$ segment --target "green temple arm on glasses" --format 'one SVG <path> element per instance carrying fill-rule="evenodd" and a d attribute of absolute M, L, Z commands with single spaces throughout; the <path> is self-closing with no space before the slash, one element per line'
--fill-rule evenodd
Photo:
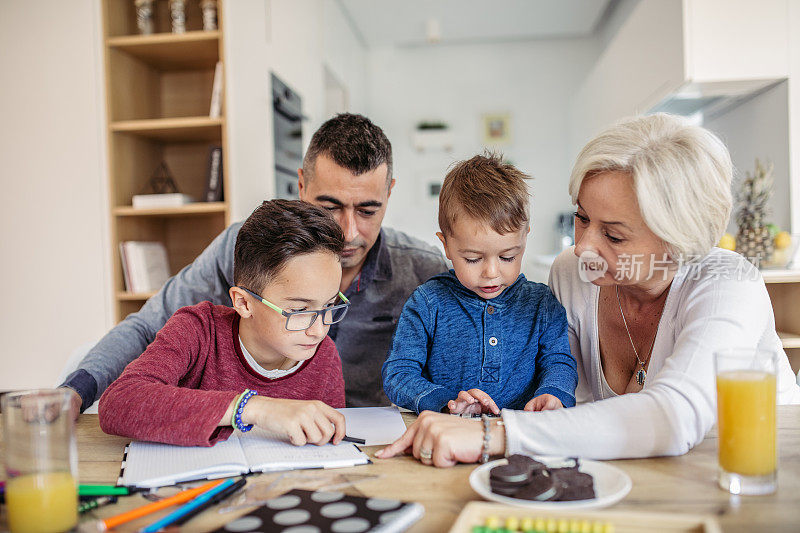
<path fill-rule="evenodd" d="M 288 313 L 281 308 L 273 304 L 256 293 L 244 287 L 240 286 L 240 288 L 259 300 L 263 304 L 280 313 L 285 316 L 288 316 Z M 349 304 L 350 302 L 342 292 L 338 292 L 338 295 L 345 304 Z"/>

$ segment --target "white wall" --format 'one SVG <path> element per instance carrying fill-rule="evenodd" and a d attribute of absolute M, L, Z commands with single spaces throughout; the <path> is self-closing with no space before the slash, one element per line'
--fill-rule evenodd
<path fill-rule="evenodd" d="M 274 196 L 274 165 L 270 76 L 271 71 L 301 95 L 304 115 L 309 118 L 303 123 L 303 141 L 306 147 L 314 131 L 329 117 L 325 116 L 325 67 L 346 87 L 352 112 L 365 112 L 367 78 L 365 49 L 334 0 L 228 0 L 224 5 L 225 56 L 227 93 L 226 98 L 230 156 L 229 162 L 232 220 L 244 219 L 263 200 Z"/>
<path fill-rule="evenodd" d="M 790 2 L 788 15 L 789 27 L 789 63 L 788 98 L 789 144 L 790 170 L 791 226 L 794 233 L 800 232 L 800 2 Z"/>
<path fill-rule="evenodd" d="M 718 117 L 705 122 L 704 126 L 718 134 L 728 147 L 735 170 L 736 179 L 743 178 L 747 172 L 753 173 L 755 166 L 755 158 L 759 158 L 762 162 L 771 161 L 774 165 L 774 192 L 769 205 L 772 213 L 767 220 L 776 224 L 782 229 L 789 230 L 791 222 L 790 199 L 790 174 L 788 106 L 788 82 L 783 82 L 767 91 L 762 93 Z M 731 233 L 736 234 L 735 209 L 728 228 Z"/>
<path fill-rule="evenodd" d="M 0 114 L 3 118 L 0 140 L 2 202 L 0 206 L 0 279 L 4 280 L 0 336 L 4 340 L 0 353 L 0 390 L 52 386 L 70 351 L 78 345 L 97 338 L 111 325 L 107 205 L 105 182 L 104 117 L 99 2 L 82 2 L 6 0 L 0 3 L 0 70 L 3 78 Z"/>
<path fill-rule="evenodd" d="M 566 191 L 571 162 L 567 152 L 568 125 L 567 119 L 574 88 L 595 56 L 596 41 L 592 39 L 565 39 L 474 45 L 458 45 L 376 49 L 369 52 L 370 95 L 369 100 L 370 117 L 382 127 L 393 144 L 396 184 L 391 199 L 385 223 L 436 245 L 438 199 L 428 194 L 429 183 L 442 181 L 449 165 L 482 151 L 482 115 L 486 113 L 508 113 L 511 117 L 511 144 L 501 147 L 507 159 L 534 178 L 531 184 L 533 224 L 527 255 L 554 252 L 556 214 L 572 208 Z M 449 124 L 454 140 L 454 149 L 450 153 L 439 150 L 419 153 L 412 147 L 411 138 L 417 123 L 426 120 L 440 120 Z"/>
<path fill-rule="evenodd" d="M 788 53 L 789 25 L 787 20 L 788 4 L 797 0 L 682 0 L 684 19 L 683 30 L 685 54 L 684 74 L 686 78 L 695 82 L 728 80 L 784 78 L 788 71 Z M 650 2 L 658 2 L 661 0 L 646 0 Z"/>
<path fill-rule="evenodd" d="M 609 32 L 604 32 L 600 39 L 604 47 L 598 59 L 590 68 L 580 83 L 570 110 L 570 128 L 569 151 L 571 157 L 576 157 L 583 145 L 601 131 L 622 118 L 645 112 L 684 81 L 682 18 L 682 2 L 675 0 L 622 0 L 615 8 L 608 23 Z"/>

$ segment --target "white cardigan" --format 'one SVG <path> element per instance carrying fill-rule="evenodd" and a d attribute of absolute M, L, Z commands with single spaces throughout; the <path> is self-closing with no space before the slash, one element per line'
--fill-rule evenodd
<path fill-rule="evenodd" d="M 573 408 L 533 413 L 508 410 L 502 412 L 507 438 L 507 453 L 521 453 L 576 456 L 599 459 L 632 458 L 684 454 L 703 439 L 716 420 L 716 394 L 712 353 L 718 350 L 733 347 L 756 347 L 780 351 L 778 374 L 778 404 L 800 403 L 800 390 L 776 331 L 771 303 L 760 272 L 738 254 L 715 248 L 696 265 L 681 268 L 675 277 L 666 301 L 650 359 L 645 386 L 641 392 L 616 396 L 607 386 L 601 368 L 597 319 L 599 287 L 579 279 L 578 260 L 570 248 L 557 257 L 550 271 L 550 288 L 566 309 L 570 347 L 576 360 L 579 380 L 575 396 L 580 405 Z"/>

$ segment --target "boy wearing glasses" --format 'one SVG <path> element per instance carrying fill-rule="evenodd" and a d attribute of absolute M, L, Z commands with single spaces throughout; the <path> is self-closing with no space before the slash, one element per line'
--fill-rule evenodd
<path fill-rule="evenodd" d="M 391 350 L 382 368 L 384 389 L 391 402 L 419 413 L 424 410 L 443 411 L 459 414 L 499 413 L 502 408 L 537 411 L 575 406 L 576 364 L 570 353 L 565 310 L 546 285 L 527 281 L 520 271 L 529 230 L 529 193 L 524 174 L 495 155 L 477 156 L 455 165 L 446 176 L 439 197 L 439 237 L 454 269 L 435 276 L 417 289 L 406 302 L 398 322 Z"/>
<path fill-rule="evenodd" d="M 327 335 L 330 325 L 343 320 L 350 302 L 338 291 L 341 278 L 340 256 L 345 242 L 342 230 L 324 209 L 299 201 L 275 200 L 265 202 L 251 214 L 238 233 L 234 254 L 234 286 L 229 290 L 233 308 L 204 302 L 179 309 L 161 329 L 141 357 L 135 359 L 101 397 L 99 407 L 100 427 L 107 433 L 143 440 L 190 446 L 209 446 L 228 437 L 235 427 L 246 432 L 254 424 L 286 439 L 296 445 L 339 443 L 346 432 L 344 416 L 333 408 L 345 407 L 342 367 L 335 345 Z"/>

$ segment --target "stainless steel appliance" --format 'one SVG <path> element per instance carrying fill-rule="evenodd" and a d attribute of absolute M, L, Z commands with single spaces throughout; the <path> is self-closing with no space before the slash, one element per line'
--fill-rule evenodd
<path fill-rule="evenodd" d="M 271 74 L 273 102 L 274 147 L 275 161 L 276 198 L 291 199 L 298 199 L 297 169 L 302 166 L 302 111 L 301 98 L 276 76 Z"/>

